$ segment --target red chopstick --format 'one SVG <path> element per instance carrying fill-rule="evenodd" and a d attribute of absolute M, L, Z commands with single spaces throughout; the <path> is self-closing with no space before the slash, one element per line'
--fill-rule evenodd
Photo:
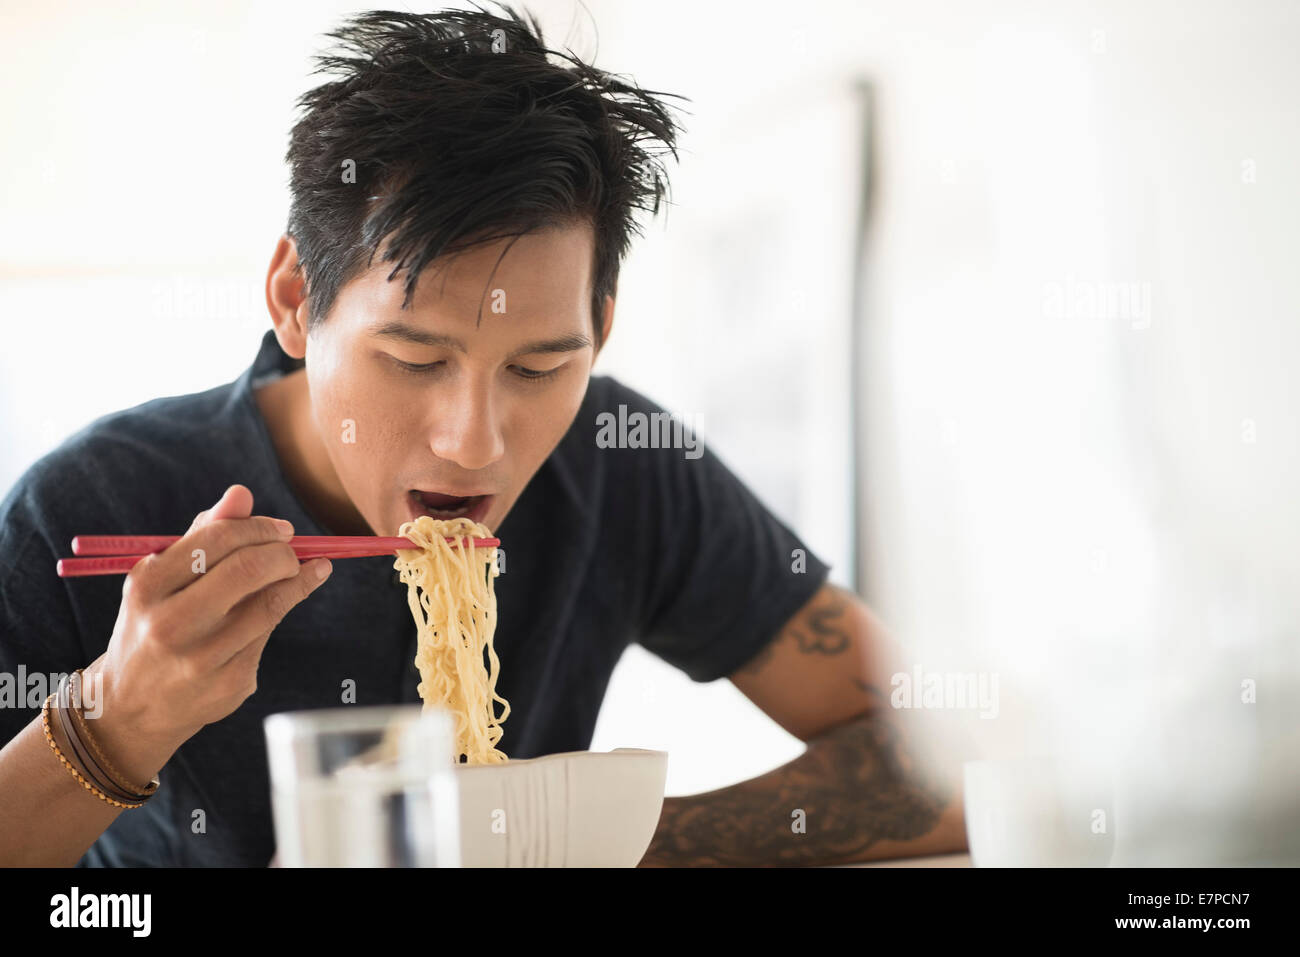
<path fill-rule="evenodd" d="M 160 552 L 179 540 L 181 536 L 75 536 L 71 548 L 77 556 L 96 556 L 59 559 L 57 570 L 59 577 L 80 577 L 94 575 L 124 574 L 147 555 Z M 405 537 L 353 536 L 296 536 L 288 542 L 299 559 L 370 557 L 388 555 L 397 550 L 418 547 Z M 497 547 L 500 543 L 498 538 L 474 538 L 475 548 Z M 449 543 L 470 540 L 448 538 Z"/>
<path fill-rule="evenodd" d="M 80 535 L 71 540 L 73 553 L 79 556 L 125 555 L 160 552 L 179 540 L 181 536 L 100 536 Z M 295 536 L 288 542 L 292 546 L 326 546 L 343 550 L 355 547 L 378 549 L 374 554 L 382 554 L 400 548 L 404 549 L 417 547 L 412 541 L 402 537 L 354 536 Z M 500 545 L 497 538 L 476 538 L 474 547 L 494 547 Z"/>

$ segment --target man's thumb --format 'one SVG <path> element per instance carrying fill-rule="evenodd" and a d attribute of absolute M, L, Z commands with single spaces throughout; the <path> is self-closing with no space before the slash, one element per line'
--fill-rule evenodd
<path fill-rule="evenodd" d="M 244 486 L 237 484 L 228 487 L 222 497 L 212 508 L 199 513 L 191 526 L 191 531 L 216 520 L 230 518 L 245 518 L 250 516 L 253 502 L 251 492 Z"/>

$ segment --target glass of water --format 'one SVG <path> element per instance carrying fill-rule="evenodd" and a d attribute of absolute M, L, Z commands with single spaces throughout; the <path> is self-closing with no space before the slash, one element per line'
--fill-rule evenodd
<path fill-rule="evenodd" d="M 458 797 L 453 759 L 454 733 L 451 713 L 416 705 L 353 707 L 274 714 L 265 719 L 279 864 L 285 867 L 456 867 L 460 865 Z"/>

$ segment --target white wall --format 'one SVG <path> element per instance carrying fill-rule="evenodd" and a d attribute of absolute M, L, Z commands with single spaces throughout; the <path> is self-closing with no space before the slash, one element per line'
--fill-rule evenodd
<path fill-rule="evenodd" d="M 803 148 L 788 105 L 794 91 L 813 90 L 813 108 L 860 76 L 877 89 L 878 193 L 866 272 L 863 430 L 868 508 L 862 519 L 867 593 L 917 665 L 928 671 L 987 672 L 1002 679 L 998 721 L 951 715 L 989 756 L 1061 753 L 1096 777 L 1113 774 L 1116 863 L 1299 858 L 1296 620 L 1297 459 L 1294 432 L 1300 279 L 1294 266 L 1300 187 L 1292 173 L 1300 159 L 1300 9 L 1289 3 L 809 3 L 799 7 L 666 2 L 644 9 L 611 2 L 600 7 L 601 54 L 661 89 L 688 91 L 697 101 L 693 198 L 729 192 L 728 168 L 754 207 L 783 206 L 792 192 L 815 206 L 825 184 L 752 174 L 782 168 Z M 782 148 L 754 155 L 729 118 L 762 116 L 791 130 Z M 713 724 L 722 732 L 696 748 L 716 754 L 744 748 L 740 726 Z M 677 324 L 679 345 L 699 314 L 688 309 L 652 317 Z M 666 257 L 675 284 L 700 265 Z M 1254 682 L 1259 699 L 1244 704 L 1243 683 Z M 682 241 L 680 220 L 664 244 Z M 810 310 L 799 329 L 823 319 Z"/>

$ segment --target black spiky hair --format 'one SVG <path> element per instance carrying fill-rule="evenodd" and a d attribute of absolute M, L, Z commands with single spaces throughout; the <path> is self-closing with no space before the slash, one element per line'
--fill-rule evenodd
<path fill-rule="evenodd" d="M 389 281 L 406 270 L 404 308 L 409 308 L 419 276 L 430 263 L 474 246 L 553 227 L 589 222 L 595 235 L 592 304 L 596 343 L 600 344 L 604 296 L 615 294 L 619 268 L 638 227 L 635 210 L 656 214 L 669 189 L 662 154 L 677 156 L 678 125 L 655 94 L 597 69 L 571 54 L 547 49 L 536 17 L 521 18 L 511 6 L 499 2 L 504 17 L 482 9 L 429 13 L 371 11 L 356 15 L 328 35 L 343 49 L 316 57 L 316 73 L 337 77 L 301 95 L 286 159 L 290 166 L 291 204 L 286 231 L 295 241 L 305 283 L 310 328 L 326 319 L 342 286 L 379 261 L 395 263 Z"/>

